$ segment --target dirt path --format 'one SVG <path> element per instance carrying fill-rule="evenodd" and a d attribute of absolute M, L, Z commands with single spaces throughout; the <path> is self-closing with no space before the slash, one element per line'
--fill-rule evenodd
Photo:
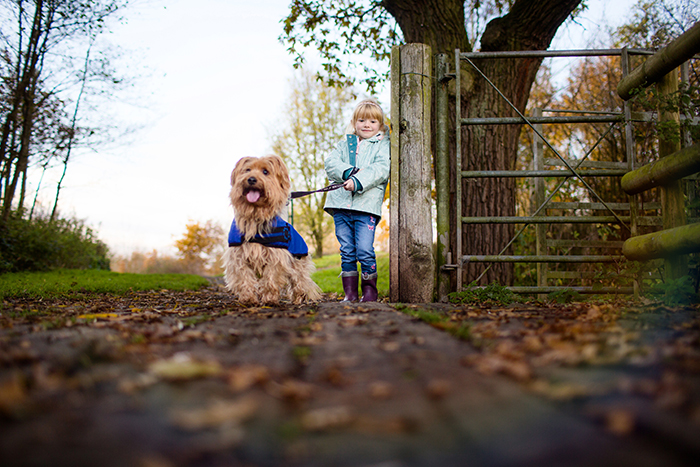
<path fill-rule="evenodd" d="M 550 308 L 518 307 L 498 309 L 447 305 L 393 306 L 385 303 L 348 305 L 332 300 L 309 307 L 243 308 L 219 288 L 213 287 L 196 293 L 135 293 L 126 297 L 94 296 L 81 300 L 32 301 L 15 300 L 3 302 L 0 317 L 0 457 L 2 466 L 28 465 L 45 466 L 391 466 L 694 465 L 700 455 L 700 329 L 697 310 L 654 309 L 623 315 L 610 308 L 575 305 Z M 429 325 L 427 315 L 445 318 Z"/>

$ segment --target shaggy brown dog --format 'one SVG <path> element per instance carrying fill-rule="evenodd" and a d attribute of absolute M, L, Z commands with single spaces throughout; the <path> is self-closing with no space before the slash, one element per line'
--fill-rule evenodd
<path fill-rule="evenodd" d="M 238 161 L 232 173 L 230 198 L 234 211 L 234 220 L 229 237 L 229 247 L 223 257 L 226 287 L 244 304 L 278 304 L 282 297 L 288 297 L 296 304 L 309 300 L 320 300 L 321 292 L 310 276 L 315 269 L 304 242 L 296 231 L 279 217 L 289 197 L 290 185 L 288 170 L 280 157 L 273 155 L 259 158 L 245 157 Z"/>

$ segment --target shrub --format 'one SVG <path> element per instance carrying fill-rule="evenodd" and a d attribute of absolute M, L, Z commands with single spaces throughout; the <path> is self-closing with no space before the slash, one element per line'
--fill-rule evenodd
<path fill-rule="evenodd" d="M 657 298 L 665 304 L 669 306 L 679 306 L 690 305 L 698 302 L 700 298 L 698 294 L 692 277 L 687 275 L 674 280 L 667 280 L 666 282 L 657 284 L 650 289 L 649 295 Z"/>
<path fill-rule="evenodd" d="M 521 302 L 522 299 L 505 287 L 495 282 L 492 283 L 484 287 L 480 287 L 472 283 L 462 292 L 453 292 L 448 294 L 448 298 L 451 303 L 459 304 L 478 305 L 486 305 L 505 306 L 515 302 Z"/>
<path fill-rule="evenodd" d="M 73 218 L 61 218 L 50 221 L 46 216 L 29 220 L 14 212 L 7 220 L 0 220 L 0 272 L 45 271 L 62 268 L 73 269 L 102 269 L 109 270 L 108 247 L 97 238 L 92 229 L 86 226 L 84 221 Z"/>

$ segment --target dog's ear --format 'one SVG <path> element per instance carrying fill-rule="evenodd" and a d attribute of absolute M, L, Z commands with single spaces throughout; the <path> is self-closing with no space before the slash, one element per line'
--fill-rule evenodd
<path fill-rule="evenodd" d="M 246 165 L 252 160 L 256 159 L 252 157 L 244 157 L 240 159 L 239 159 L 234 168 L 231 175 L 231 184 L 233 185 L 235 180 L 236 174 Z"/>
<path fill-rule="evenodd" d="M 290 182 L 289 173 L 286 165 L 281 157 L 276 155 L 270 155 L 268 157 L 274 171 L 278 178 L 280 185 L 283 189 L 288 190 L 291 184 Z"/>

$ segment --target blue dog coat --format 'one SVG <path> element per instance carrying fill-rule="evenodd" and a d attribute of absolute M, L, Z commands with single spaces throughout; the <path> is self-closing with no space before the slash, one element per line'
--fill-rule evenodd
<path fill-rule="evenodd" d="M 272 230 L 268 233 L 258 234 L 246 242 L 257 243 L 267 247 L 287 249 L 294 257 L 302 257 L 308 255 L 308 248 L 304 240 L 292 225 L 277 216 L 272 223 Z M 234 219 L 231 226 L 228 239 L 229 247 L 234 247 L 241 246 L 244 242 L 242 235 L 237 227 Z"/>

